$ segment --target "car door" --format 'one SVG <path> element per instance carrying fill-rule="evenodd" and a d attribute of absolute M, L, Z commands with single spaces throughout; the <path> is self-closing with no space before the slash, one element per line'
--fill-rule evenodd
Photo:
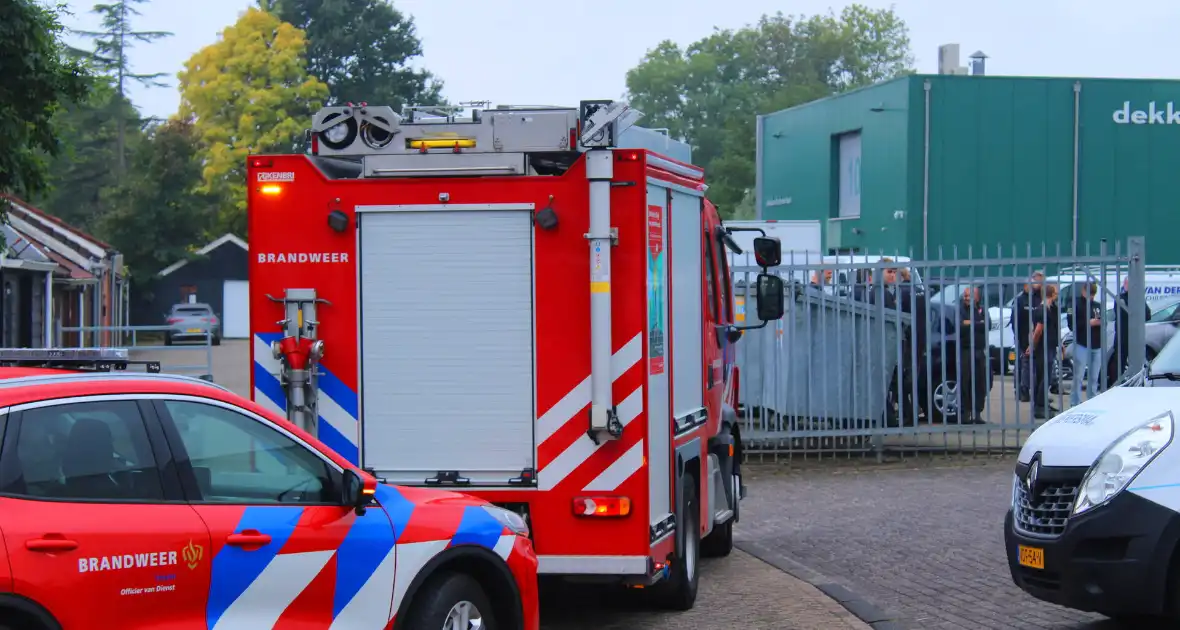
<path fill-rule="evenodd" d="M 0 523 L 12 571 L 14 592 L 42 605 L 65 628 L 111 627 L 130 630 L 152 628 L 205 628 L 205 600 L 210 577 L 209 534 L 201 519 L 183 497 L 174 465 L 150 407 L 124 397 L 89 397 L 57 400 L 16 407 L 9 416 L 0 457 Z"/>
<path fill-rule="evenodd" d="M 181 483 L 195 510 L 204 520 L 212 535 L 212 582 L 207 613 L 209 628 L 338 628 L 382 630 L 390 618 L 394 576 L 394 531 L 389 516 L 376 505 L 359 515 L 341 503 L 343 476 L 341 468 L 307 443 L 269 419 L 224 402 L 198 398 L 157 399 L 156 408 L 177 461 Z"/>

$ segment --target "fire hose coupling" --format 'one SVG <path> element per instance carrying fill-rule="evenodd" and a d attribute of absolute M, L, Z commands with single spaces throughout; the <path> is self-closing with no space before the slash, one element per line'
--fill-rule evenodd
<path fill-rule="evenodd" d="M 279 341 L 272 342 L 271 349 L 276 359 L 285 359 L 287 366 L 292 370 L 306 370 L 309 364 L 318 362 L 322 359 L 324 352 L 324 342 L 320 340 L 313 340 L 303 337 L 286 337 Z"/>

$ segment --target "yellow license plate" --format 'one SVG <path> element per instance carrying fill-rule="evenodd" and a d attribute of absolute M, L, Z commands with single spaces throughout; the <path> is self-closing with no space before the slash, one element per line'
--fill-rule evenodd
<path fill-rule="evenodd" d="M 1021 545 L 1018 546 L 1019 562 L 1021 566 L 1029 567 L 1035 569 L 1044 570 L 1044 550 L 1039 548 L 1031 547 Z"/>
<path fill-rule="evenodd" d="M 202 329 L 198 328 L 191 328 L 186 330 L 187 333 L 198 333 L 202 332 Z"/>

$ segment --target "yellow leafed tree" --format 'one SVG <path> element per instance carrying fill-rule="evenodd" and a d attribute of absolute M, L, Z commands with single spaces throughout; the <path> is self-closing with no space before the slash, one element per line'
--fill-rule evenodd
<path fill-rule="evenodd" d="M 309 128 L 311 116 L 322 104 L 328 93 L 328 87 L 307 72 L 305 60 L 306 40 L 302 31 L 267 12 L 251 7 L 235 23 L 224 30 L 217 42 L 201 49 L 188 60 L 178 76 L 181 101 L 179 117 L 192 121 L 201 147 L 204 188 L 222 201 L 219 229 L 245 234 L 245 160 L 250 153 L 290 152 L 305 128 Z"/>

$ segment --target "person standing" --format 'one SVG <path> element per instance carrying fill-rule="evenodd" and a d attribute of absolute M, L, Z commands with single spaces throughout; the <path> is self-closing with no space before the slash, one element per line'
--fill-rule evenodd
<path fill-rule="evenodd" d="M 981 424 L 985 422 L 980 416 L 987 394 L 987 384 L 990 378 L 987 356 L 989 323 L 990 319 L 981 301 L 981 290 L 977 287 L 969 286 L 964 289 L 959 307 L 959 355 L 958 380 L 962 394 L 962 405 L 960 409 L 960 423 L 965 424 Z"/>
<path fill-rule="evenodd" d="M 1070 395 L 1071 407 L 1081 403 L 1081 383 L 1086 383 L 1087 400 L 1098 394 L 1099 380 L 1104 352 L 1101 340 L 1102 326 L 1102 309 L 1100 304 L 1092 298 L 1096 290 L 1096 285 L 1089 282 L 1079 282 L 1075 287 L 1076 296 L 1071 309 L 1071 328 L 1074 334 L 1073 353 L 1073 384 Z"/>
<path fill-rule="evenodd" d="M 1030 379 L 1031 373 L 1028 350 L 1034 310 L 1041 306 L 1041 286 L 1045 276 L 1043 272 L 1038 270 L 1031 274 L 1029 283 L 1025 284 L 1022 293 L 1017 296 L 1010 316 L 1009 325 L 1013 330 L 1017 351 L 1016 365 L 1019 400 L 1023 402 L 1030 402 Z"/>
<path fill-rule="evenodd" d="M 1043 300 L 1039 306 L 1032 311 L 1032 321 L 1033 329 L 1029 339 L 1029 347 L 1024 351 L 1030 361 L 1032 370 L 1030 386 L 1032 390 L 1033 413 L 1034 419 L 1046 419 L 1048 381 L 1047 383 L 1047 369 L 1051 363 L 1049 353 L 1056 352 L 1060 343 L 1060 314 L 1056 304 L 1058 292 L 1055 285 L 1044 285 L 1042 289 Z"/>

